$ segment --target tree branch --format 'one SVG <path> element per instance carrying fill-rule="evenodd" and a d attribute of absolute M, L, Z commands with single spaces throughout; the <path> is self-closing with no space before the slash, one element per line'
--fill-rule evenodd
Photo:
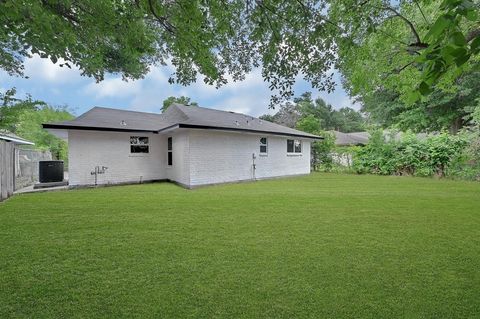
<path fill-rule="evenodd" d="M 174 27 L 169 23 L 165 17 L 161 16 L 158 15 L 155 10 L 152 0 L 148 0 L 149 8 L 151 12 L 156 19 L 164 28 L 166 30 L 172 34 L 174 34 Z"/>
<path fill-rule="evenodd" d="M 278 42 L 280 42 L 280 36 L 277 31 L 278 30 L 274 29 L 269 16 L 262 9 L 262 14 L 265 18 L 271 30 L 273 35 L 277 41 Z M 267 10 L 273 14 L 275 14 L 275 13 L 272 9 L 267 6 L 262 4 L 261 1 L 257 1 L 257 4 L 259 7 Z"/>
<path fill-rule="evenodd" d="M 390 77 L 391 76 L 400 74 L 403 71 L 407 68 L 415 63 L 413 60 L 405 65 L 399 68 L 395 69 L 394 69 L 390 72 L 384 75 L 383 74 L 383 79 L 386 79 Z"/>
<path fill-rule="evenodd" d="M 424 45 L 424 43 L 422 42 L 420 37 L 415 27 L 412 22 L 393 8 L 388 6 L 384 6 L 386 7 L 380 7 L 380 9 L 386 10 L 391 12 L 395 15 L 394 16 L 401 18 L 410 28 L 413 34 L 416 39 L 416 45 Z"/>
<path fill-rule="evenodd" d="M 418 2 L 418 0 L 414 0 L 415 3 L 424 19 L 427 24 L 430 24 L 425 15 Z"/>
<path fill-rule="evenodd" d="M 466 37 L 466 41 L 469 42 L 475 39 L 475 38 L 480 36 L 480 28 L 472 30 L 471 30 Z"/>
<path fill-rule="evenodd" d="M 412 65 L 415 62 L 413 61 L 411 62 L 410 62 L 402 67 L 396 70 L 395 70 L 398 75 L 400 73 L 408 67 Z"/>
<path fill-rule="evenodd" d="M 335 27 L 341 31 L 343 31 L 343 30 L 340 26 L 328 19 L 324 17 L 324 16 L 320 14 L 316 14 L 317 18 L 318 17 L 325 22 Z M 300 0 L 296 0 L 302 7 L 305 13 L 307 13 L 310 9 Z"/>

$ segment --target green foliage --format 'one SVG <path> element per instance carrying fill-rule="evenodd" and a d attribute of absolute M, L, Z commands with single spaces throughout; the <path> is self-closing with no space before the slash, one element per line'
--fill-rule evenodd
<path fill-rule="evenodd" d="M 27 95 L 25 99 L 20 99 L 16 97 L 17 92 L 15 87 L 8 90 L 4 93 L 0 92 L 0 128 L 15 133 L 16 129 L 17 131 L 18 120 L 20 116 L 23 112 L 30 111 L 34 111 L 46 105 L 43 101 L 33 100 L 31 96 Z"/>
<path fill-rule="evenodd" d="M 67 107 L 54 107 L 46 105 L 39 109 L 22 112 L 19 117 L 16 133 L 26 139 L 34 142 L 36 148 L 48 150 L 52 153 L 53 157 L 62 160 L 67 160 L 68 156 L 68 147 L 66 142 L 58 138 L 41 127 L 43 123 L 65 121 L 73 118 L 72 114 L 68 111 Z"/>
<path fill-rule="evenodd" d="M 277 112 L 273 115 L 264 115 L 259 118 L 279 124 L 298 129 L 303 131 L 310 132 L 325 130 L 338 130 L 344 132 L 362 131 L 364 127 L 365 121 L 363 117 L 359 112 L 347 107 L 335 110 L 332 105 L 326 103 L 323 99 L 319 98 L 313 101 L 311 92 L 306 92 L 293 100 L 293 103 L 289 102 L 282 104 Z"/>
<path fill-rule="evenodd" d="M 321 131 L 320 126 L 320 121 L 313 114 L 309 114 L 298 121 L 296 128 L 302 131 L 313 134 L 323 137 L 323 139 L 319 141 L 312 142 L 311 147 L 311 164 L 314 170 L 318 170 L 322 169 L 328 171 L 332 168 L 333 162 L 332 155 L 332 151 L 335 145 L 335 138 L 333 134 L 325 131 Z"/>
<path fill-rule="evenodd" d="M 361 97 L 362 107 L 362 111 L 368 114 L 369 118 L 373 123 L 378 124 L 385 128 L 393 127 L 403 131 L 411 130 L 417 132 L 422 132 L 448 130 L 453 133 L 459 131 L 462 127 L 471 125 L 473 114 L 479 104 L 480 94 L 480 72 L 476 71 L 468 71 L 456 80 L 454 90 L 447 92 L 440 90 L 434 90 L 428 97 L 409 106 L 408 106 L 400 99 L 400 95 L 390 90 L 380 89 L 373 94 L 369 94 Z"/>
<path fill-rule="evenodd" d="M 304 132 L 315 134 L 320 131 L 320 120 L 313 115 L 314 114 L 310 114 L 300 119 L 296 124 L 296 128 Z"/>
<path fill-rule="evenodd" d="M 295 98 L 293 102 L 284 103 L 274 115 L 263 115 L 259 118 L 290 127 L 313 134 L 324 137 L 323 140 L 313 142 L 311 148 L 311 165 L 314 170 L 321 170 L 328 171 L 332 170 L 334 163 L 332 153 L 335 147 L 335 136 L 326 130 L 339 130 L 343 132 L 362 131 L 365 121 L 360 113 L 350 108 L 343 108 L 336 110 L 329 104 L 320 98 L 313 100 L 310 92 L 305 92 L 300 96 Z"/>
<path fill-rule="evenodd" d="M 472 114 L 472 121 L 478 129 L 480 126 L 480 98 L 476 100 L 477 104 L 477 106 L 473 109 Z"/>
<path fill-rule="evenodd" d="M 478 10 L 478 4 L 470 1 L 446 0 L 442 3 L 437 1 L 402 1 L 395 5 L 391 2 L 381 1 L 369 1 L 360 3 L 353 1 L 334 1 L 330 10 L 336 21 L 345 23 L 347 31 L 339 43 L 339 67 L 344 76 L 345 84 L 353 96 L 371 97 L 379 90 L 391 91 L 399 95 L 401 102 L 411 105 L 418 101 L 422 95 L 430 94 L 436 90 L 454 92 L 455 79 L 472 69 L 474 64 L 478 62 L 478 52 L 471 49 L 476 46 L 480 32 L 478 16 L 472 13 Z M 474 20 L 469 20 L 467 16 Z"/>
<path fill-rule="evenodd" d="M 288 101 L 285 103 L 280 105 L 277 112 L 273 115 L 264 115 L 259 118 L 266 120 L 282 125 L 293 128 L 295 128 L 302 115 L 301 111 L 298 104 Z"/>
<path fill-rule="evenodd" d="M 13 75 L 22 75 L 24 58 L 36 53 L 43 58 L 48 58 L 53 62 L 65 67 L 77 66 L 85 76 L 93 76 L 97 80 L 103 80 L 105 72 L 122 74 L 126 78 L 139 79 L 146 73 L 153 62 L 163 62 L 164 49 L 156 44 L 157 35 L 150 18 L 146 17 L 136 1 L 97 0 L 69 1 L 48 0 L 44 1 L 30 0 L 21 1 L 13 0 L 0 1 L 0 64 L 0 68 Z"/>
<path fill-rule="evenodd" d="M 422 64 L 422 81 L 419 85 L 418 92 L 423 95 L 427 95 L 432 92 L 432 88 L 443 74 L 450 72 L 460 74 L 464 71 L 463 67 L 470 58 L 480 52 L 480 29 L 478 29 L 479 16 L 478 13 L 478 2 L 467 0 L 444 0 L 439 7 L 439 15 L 424 36 L 424 40 L 428 42 L 428 47 L 417 57 L 415 61 Z"/>
<path fill-rule="evenodd" d="M 319 98 L 313 101 L 311 92 L 306 92 L 294 99 L 293 103 L 289 102 L 283 104 L 277 112 L 273 115 L 263 115 L 259 118 L 279 124 L 295 128 L 302 131 L 324 137 L 323 141 L 316 141 L 312 143 L 311 150 L 311 162 L 313 170 L 318 170 L 331 171 L 334 166 L 333 153 L 335 146 L 335 136 L 326 130 L 339 130 L 343 132 L 362 131 L 366 121 L 360 113 L 350 108 L 342 108 L 336 111 L 331 105 L 326 103 L 323 99 Z"/>
<path fill-rule="evenodd" d="M 43 123 L 60 121 L 73 119 L 73 115 L 68 111 L 67 107 L 53 107 L 48 105 L 42 101 L 32 100 L 31 96 L 27 95 L 26 99 L 15 98 L 16 90 L 12 89 L 0 95 L 1 104 L 0 111 L 0 128 L 5 129 L 35 143 L 35 147 L 37 148 L 51 151 L 52 155 L 58 159 L 67 160 L 67 146 L 66 142 L 56 137 L 42 128 Z"/>
<path fill-rule="evenodd" d="M 191 102 L 191 100 L 189 97 L 183 96 L 177 97 L 171 96 L 169 97 L 163 101 L 163 105 L 161 111 L 164 112 L 168 109 L 168 107 L 175 103 L 192 106 L 198 106 L 198 103 L 196 102 Z"/>
<path fill-rule="evenodd" d="M 312 165 L 315 170 L 331 171 L 333 164 L 332 152 L 334 151 L 335 145 L 335 137 L 332 133 L 323 131 L 325 132 L 318 132 L 317 134 L 324 138 L 320 141 L 316 141 L 312 143 Z"/>
<path fill-rule="evenodd" d="M 269 114 L 266 114 L 259 116 L 259 119 L 271 122 L 273 122 L 271 123 L 275 122 L 275 118 L 274 115 Z"/>
<path fill-rule="evenodd" d="M 467 141 L 467 146 L 460 152 L 458 153 L 449 169 L 449 176 L 456 178 L 480 181 L 480 125 L 476 123 L 476 126 L 463 131 L 459 134 Z"/>
<path fill-rule="evenodd" d="M 323 130 L 338 130 L 342 132 L 351 132 L 364 130 L 363 129 L 365 121 L 361 114 L 351 108 L 345 107 L 341 108 L 338 110 L 334 109 L 332 105 L 328 104 L 322 99 L 318 98 L 314 101 L 311 97 L 311 92 L 304 92 L 301 96 L 294 99 L 295 102 L 299 111 L 300 121 L 307 117 L 312 116 L 319 120 L 320 128 Z"/>
<path fill-rule="evenodd" d="M 96 0 L 72 1 L 2 0 L 0 4 L 0 67 L 11 74 L 21 74 L 24 58 L 34 53 L 66 67 L 76 65 L 86 75 L 102 80 L 105 72 L 120 73 L 123 77 L 137 79 L 146 74 L 150 65 L 172 63 L 176 69 L 169 81 L 186 85 L 196 81 L 201 74 L 205 83 L 218 87 L 230 80 L 241 80 L 255 67 L 262 66 L 262 75 L 274 93 L 272 105 L 280 100 L 276 93 L 287 100 L 293 96 L 292 87 L 300 74 L 316 89 L 332 91 L 334 87 L 332 68 L 339 66 L 354 93 L 370 88 L 372 92 L 383 84 L 389 89 L 397 89 L 403 99 L 417 87 L 426 94 L 442 74 L 447 86 L 469 66 L 469 62 L 478 58 L 479 47 L 477 3 L 467 0 L 445 0 L 443 4 L 433 1 L 403 1 L 399 2 L 343 0 L 279 1 L 214 0 L 210 1 Z"/>
<path fill-rule="evenodd" d="M 383 131 L 376 130 L 371 133 L 371 137 L 368 144 L 364 147 L 357 149 L 353 161 L 355 170 L 359 173 L 367 173 L 387 175 L 439 176 L 443 178 L 446 174 L 460 152 L 461 153 L 468 144 L 468 142 L 462 135 L 452 135 L 445 132 L 420 138 L 411 133 L 406 133 L 400 140 L 395 133 L 385 136 Z"/>

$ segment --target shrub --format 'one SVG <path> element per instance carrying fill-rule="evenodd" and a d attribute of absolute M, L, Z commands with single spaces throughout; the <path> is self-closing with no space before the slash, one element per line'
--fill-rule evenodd
<path fill-rule="evenodd" d="M 438 176 L 442 177 L 446 176 L 447 170 L 456 163 L 460 162 L 459 154 L 461 154 L 469 143 L 465 135 L 452 135 L 445 132 L 420 138 L 411 133 L 405 133 L 401 139 L 395 138 L 395 133 L 385 136 L 381 130 L 372 131 L 369 143 L 364 147 L 357 149 L 354 156 L 354 168 L 357 173 L 368 173 L 386 175 Z"/>
<path fill-rule="evenodd" d="M 449 167 L 447 175 L 453 178 L 455 178 L 480 181 L 480 131 L 477 127 L 469 130 L 465 130 L 460 133 L 463 137 L 466 142 L 467 142 L 467 146 L 456 156 Z"/>
<path fill-rule="evenodd" d="M 333 165 L 332 151 L 335 146 L 335 138 L 333 134 L 329 132 L 318 132 L 317 135 L 322 136 L 324 140 L 312 142 L 312 166 L 314 170 L 320 170 L 329 171 L 332 169 Z"/>

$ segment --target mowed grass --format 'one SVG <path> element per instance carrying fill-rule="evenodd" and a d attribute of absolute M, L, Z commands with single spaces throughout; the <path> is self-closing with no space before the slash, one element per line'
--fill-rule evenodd
<path fill-rule="evenodd" d="M 49 317 L 82 318 L 131 317 L 181 318 L 470 318 L 480 317 L 480 183 L 409 178 L 324 174 L 312 174 L 304 177 L 217 186 L 188 190 L 165 183 L 18 195 L 0 204 L 0 317 L 44 318 Z"/>

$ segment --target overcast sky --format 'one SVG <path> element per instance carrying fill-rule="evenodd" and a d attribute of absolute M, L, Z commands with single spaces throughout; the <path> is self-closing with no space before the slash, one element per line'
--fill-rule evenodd
<path fill-rule="evenodd" d="M 169 84 L 168 79 L 173 70 L 170 66 L 154 67 L 142 80 L 123 82 L 120 76 L 106 76 L 105 80 L 97 84 L 92 78 L 82 77 L 77 69 L 62 68 L 46 59 L 35 56 L 25 61 L 25 73 L 29 78 L 10 77 L 4 72 L 0 70 L 0 88 L 2 92 L 12 87 L 16 87 L 20 96 L 30 93 L 36 99 L 42 100 L 54 105 L 68 105 L 76 115 L 82 114 L 94 106 L 100 106 L 159 113 L 163 100 L 169 96 L 189 96 L 194 101 L 198 102 L 200 106 L 243 113 L 255 116 L 275 112 L 268 108 L 271 93 L 266 83 L 264 83 L 259 68 L 248 75 L 244 81 L 228 84 L 218 90 L 199 81 L 187 87 Z M 314 97 L 320 96 L 337 109 L 341 107 L 349 106 L 358 109 L 358 105 L 352 105 L 351 101 L 341 86 L 340 80 L 337 75 L 337 87 L 334 93 L 329 94 L 312 90 L 310 85 L 300 80 L 295 86 L 295 94 L 299 95 L 306 91 L 311 91 Z"/>

